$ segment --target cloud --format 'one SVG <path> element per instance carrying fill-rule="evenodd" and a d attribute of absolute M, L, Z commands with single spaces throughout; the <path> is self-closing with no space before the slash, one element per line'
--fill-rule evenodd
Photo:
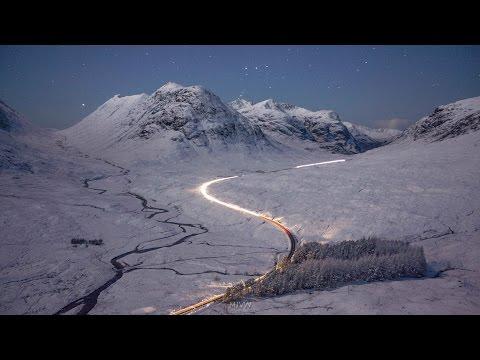
<path fill-rule="evenodd" d="M 393 118 L 391 119 L 379 120 L 375 121 L 375 127 L 382 128 L 394 129 L 403 130 L 405 129 L 413 123 L 413 121 L 406 119 L 397 118 Z"/>

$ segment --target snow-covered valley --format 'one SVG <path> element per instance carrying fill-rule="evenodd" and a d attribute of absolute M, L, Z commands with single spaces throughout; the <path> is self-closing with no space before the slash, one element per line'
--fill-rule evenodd
<path fill-rule="evenodd" d="M 213 185 L 209 191 L 217 198 L 279 218 L 303 241 L 339 242 L 373 235 L 389 240 L 404 240 L 423 247 L 429 268 L 426 278 L 349 285 L 326 291 L 302 291 L 273 298 L 250 298 L 241 303 L 209 305 L 196 314 L 480 314 L 480 194 L 480 132 L 476 131 L 480 102 L 477 98 L 437 111 L 431 116 L 452 122 L 423 119 L 402 134 L 391 132 L 374 140 L 387 144 L 380 147 L 372 140 L 379 131 L 360 131 L 326 111 L 315 112 L 271 102 L 244 105 L 248 110 L 239 112 L 203 88 L 166 84 L 150 96 L 116 97 L 74 127 L 63 131 L 29 129 L 28 136 L 5 127 L 0 130 L 2 151 L 0 174 L 0 288 L 0 314 L 166 314 L 222 291 L 230 284 L 260 276 L 273 267 L 277 258 L 289 251 L 289 243 L 281 232 L 267 223 L 209 202 L 198 191 L 199 184 L 216 178 L 237 175 L 241 177 Z M 73 245 L 73 238 L 102 239 L 103 245 Z M 294 166 L 345 158 L 344 162 L 298 169 Z M 375 149 L 360 153 L 366 141 Z M 453 129 L 454 136 L 442 136 Z M 9 114 L 9 124 L 17 120 Z"/>
<path fill-rule="evenodd" d="M 350 314 L 363 313 L 388 314 L 445 314 L 478 313 L 480 309 L 480 279 L 478 275 L 480 252 L 479 244 L 480 216 L 478 188 L 480 184 L 480 158 L 472 154 L 478 153 L 480 142 L 479 134 L 471 134 L 461 138 L 452 139 L 449 144 L 392 145 L 390 149 L 382 148 L 349 158 L 346 162 L 277 173 L 274 179 L 266 180 L 269 174 L 255 174 L 216 185 L 213 191 L 227 201 L 252 209 L 272 209 L 274 216 L 282 216 L 284 223 L 297 229 L 302 241 L 338 242 L 344 240 L 355 240 L 374 235 L 384 239 L 406 241 L 423 247 L 429 267 L 429 277 L 421 280 L 416 279 L 347 286 L 336 290 L 289 295 L 265 300 L 254 299 L 248 311 L 252 313 L 300 313 Z M 210 307 L 209 313 L 225 312 L 221 305 Z"/>

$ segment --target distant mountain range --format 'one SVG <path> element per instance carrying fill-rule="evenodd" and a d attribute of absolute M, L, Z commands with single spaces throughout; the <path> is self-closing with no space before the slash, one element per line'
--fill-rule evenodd
<path fill-rule="evenodd" d="M 27 168 L 26 162 L 21 159 L 20 152 L 30 146 L 31 142 L 25 139 L 34 134 L 50 134 L 87 153 L 109 153 L 127 157 L 134 154 L 134 159 L 150 160 L 161 158 L 183 158 L 200 153 L 211 154 L 226 151 L 242 152 L 246 154 L 264 151 L 327 151 L 332 153 L 355 154 L 393 142 L 424 140 L 438 141 L 480 129 L 480 96 L 437 107 L 432 114 L 421 119 L 403 132 L 391 129 L 374 129 L 342 121 L 336 112 L 329 110 L 312 111 L 290 104 L 278 103 L 271 99 L 255 103 L 242 99 L 226 104 L 215 94 L 201 86 L 183 86 L 173 83 L 167 83 L 150 95 L 114 96 L 77 124 L 65 130 L 50 132 L 34 127 L 21 115 L 4 103 L 0 101 L 0 168 Z"/>
<path fill-rule="evenodd" d="M 343 121 L 343 123 L 348 129 L 352 135 L 356 140 L 360 147 L 362 152 L 369 150 L 373 148 L 385 145 L 391 142 L 397 138 L 402 134 L 401 130 L 394 129 L 380 128 L 371 128 L 357 124 L 353 124 L 349 122 Z"/>
<path fill-rule="evenodd" d="M 306 143 L 303 145 L 313 149 L 316 147 L 337 153 L 357 153 L 363 150 L 355 138 L 341 121 L 337 113 L 329 110 L 311 111 L 294 105 L 283 103 L 278 103 L 270 99 L 254 104 L 245 100 L 237 100 L 230 103 L 229 105 L 248 119 L 254 124 L 259 126 L 262 130 L 271 137 L 282 143 L 287 143 L 293 140 L 300 140 Z"/>
<path fill-rule="evenodd" d="M 271 99 L 254 104 L 244 100 L 237 100 L 227 104 L 210 91 L 200 86 L 183 86 L 173 83 L 167 83 L 150 95 L 144 94 L 121 97 L 117 95 L 113 97 L 84 119 L 72 127 L 61 132 L 67 137 L 69 144 L 86 149 L 100 151 L 113 148 L 122 149 L 136 149 L 140 146 L 163 154 L 172 153 L 190 154 L 197 152 L 214 152 L 220 150 L 258 151 L 264 149 L 324 150 L 335 153 L 351 154 L 360 152 L 383 145 L 401 132 L 372 129 L 342 122 L 337 113 L 329 110 L 312 111 L 289 104 L 277 103 Z"/>

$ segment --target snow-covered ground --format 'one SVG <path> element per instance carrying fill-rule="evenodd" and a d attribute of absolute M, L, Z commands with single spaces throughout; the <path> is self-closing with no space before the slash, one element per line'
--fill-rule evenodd
<path fill-rule="evenodd" d="M 480 313 L 480 197 L 479 191 L 480 181 L 480 133 L 475 133 L 437 143 L 427 144 L 420 142 L 391 145 L 347 158 L 347 162 L 297 169 L 273 174 L 255 174 L 223 182 L 211 187 L 210 192 L 216 196 L 249 209 L 271 209 L 274 216 L 283 216 L 285 225 L 300 227 L 299 233 L 304 241 L 330 241 L 353 240 L 373 235 L 387 239 L 408 241 L 423 247 L 430 269 L 428 278 L 347 286 L 331 291 L 306 292 L 269 299 L 249 299 L 250 303 L 228 308 L 223 305 L 213 305 L 203 313 L 225 313 L 233 310 L 237 313 L 297 313 L 354 314 L 358 313 L 389 314 L 439 314 Z"/>
<path fill-rule="evenodd" d="M 110 261 L 118 256 L 139 248 L 139 253 L 126 254 L 119 260 L 122 266 L 122 277 L 100 292 L 96 306 L 88 313 L 114 313 L 123 314 L 149 312 L 165 314 L 176 308 L 222 290 L 228 284 L 263 273 L 271 267 L 276 254 L 288 250 L 288 243 L 272 228 L 258 224 L 250 225 L 250 220 L 219 212 L 220 218 L 194 215 L 209 207 L 194 190 L 200 181 L 217 172 L 243 171 L 248 164 L 240 158 L 218 160 L 212 164 L 169 165 L 169 167 L 141 167 L 142 171 L 121 169 L 68 148 L 64 149 L 52 142 L 48 156 L 52 169 L 46 174 L 12 171 L 1 172 L 1 216 L 2 230 L 0 279 L 1 283 L 0 312 L 6 314 L 53 314 L 72 302 L 109 283 L 118 272 Z M 71 243 L 72 238 L 103 239 L 103 246 L 74 247 Z M 142 197 L 148 201 L 147 206 L 167 210 L 143 209 Z M 81 304 L 64 313 L 77 313 L 85 304 Z M 219 165 L 230 162 L 239 167 L 223 168 Z"/>
<path fill-rule="evenodd" d="M 8 155 L 0 170 L 0 314 L 43 314 L 87 312 L 91 314 L 164 314 L 223 291 L 228 284 L 260 275 L 272 267 L 277 257 L 288 251 L 289 243 L 285 235 L 269 224 L 207 201 L 198 191 L 199 184 L 220 177 L 243 175 L 211 186 L 209 192 L 220 199 L 281 218 L 304 241 L 342 241 L 374 235 L 387 239 L 408 241 L 424 247 L 429 269 L 427 278 L 351 285 L 328 291 L 304 291 L 269 299 L 247 299 L 242 303 L 210 305 L 198 314 L 318 314 L 426 314 L 480 314 L 480 191 L 480 132 L 473 132 L 440 141 L 414 140 L 408 134 L 391 144 L 357 155 L 332 154 L 322 150 L 286 151 L 276 147 L 244 151 L 239 147 L 229 151 L 199 152 L 192 156 L 161 157 L 154 144 L 168 144 L 164 137 L 159 141 L 147 141 L 131 159 L 115 144 L 115 150 L 98 152 L 88 146 L 79 151 L 72 144 L 81 147 L 68 132 L 35 131 L 27 136 L 1 131 L 2 153 Z M 72 238 L 103 239 L 104 245 L 72 246 Z M 298 165 L 345 158 L 346 162 L 278 171 Z M 130 138 L 126 142 L 128 152 L 141 140 Z M 98 144 L 103 132 L 107 137 L 109 125 L 99 129 Z M 127 130 L 127 125 L 119 116 L 115 121 Z M 88 126 L 81 131 L 87 141 Z M 141 160 L 142 152 L 151 152 Z M 449 126 L 442 122 L 443 132 Z M 129 99 L 135 103 L 142 97 Z"/>

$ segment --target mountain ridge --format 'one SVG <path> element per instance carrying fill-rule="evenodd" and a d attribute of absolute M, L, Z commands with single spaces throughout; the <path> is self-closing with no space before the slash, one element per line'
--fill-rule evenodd
<path fill-rule="evenodd" d="M 112 148 L 120 149 L 127 148 L 139 153 L 139 147 L 149 147 L 149 156 L 163 156 L 169 153 L 194 154 L 199 152 L 242 148 L 247 151 L 251 151 L 273 146 L 264 135 L 260 128 L 223 103 L 220 98 L 202 86 L 184 86 L 170 82 L 160 87 L 150 95 L 142 94 L 125 97 L 113 96 L 92 113 L 72 127 L 61 131 L 67 138 L 68 144 L 95 151 L 101 151 Z"/>
<path fill-rule="evenodd" d="M 393 129 L 375 129 L 341 120 L 340 116 L 333 110 L 310 110 L 291 104 L 268 99 L 256 103 L 243 99 L 237 99 L 225 104 L 217 95 L 200 85 L 185 86 L 169 81 L 150 94 L 143 94 L 124 96 L 116 95 L 108 100 L 92 113 L 70 128 L 60 131 L 69 139 L 69 144 L 92 150 L 101 151 L 109 149 L 128 149 L 141 155 L 139 148 L 148 146 L 150 154 L 157 153 L 156 157 L 166 156 L 172 152 L 184 156 L 203 152 L 212 153 L 217 151 L 229 150 L 253 152 L 266 149 L 276 150 L 287 149 L 311 152 L 321 150 L 332 153 L 355 154 L 407 138 L 419 138 L 430 128 L 454 123 L 456 118 L 449 120 L 457 112 L 464 108 L 450 104 L 440 106 L 436 112 L 436 122 L 429 121 L 432 115 L 423 118 L 403 132 Z M 474 120 L 473 129 L 477 127 L 478 114 L 474 110 L 469 117 Z M 479 101 L 469 101 L 469 105 L 476 106 Z M 440 122 L 438 113 L 446 120 Z M 469 127 L 468 123 L 459 128 Z"/>
<path fill-rule="evenodd" d="M 338 114 L 331 110 L 323 110 L 313 111 L 287 103 L 278 103 L 271 99 L 268 99 L 254 104 L 246 100 L 229 102 L 230 106 L 238 111 L 243 115 L 259 125 L 264 131 L 268 132 L 273 136 L 293 136 L 302 141 L 309 141 L 311 146 L 317 145 L 320 148 L 333 152 L 349 154 L 361 152 L 361 148 L 356 140 L 342 123 Z"/>
<path fill-rule="evenodd" d="M 460 100 L 447 104 L 441 105 L 435 108 L 431 114 L 423 117 L 405 130 L 399 140 L 401 141 L 407 139 L 433 141 L 439 141 L 459 136 L 472 131 L 476 131 L 480 129 L 480 96 Z"/>

